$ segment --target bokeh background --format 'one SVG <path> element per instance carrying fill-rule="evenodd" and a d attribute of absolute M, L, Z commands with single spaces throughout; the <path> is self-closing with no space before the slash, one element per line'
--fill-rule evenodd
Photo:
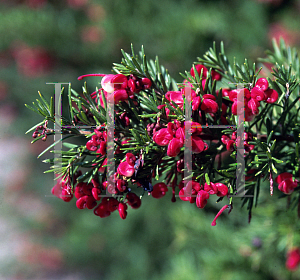
<path fill-rule="evenodd" d="M 119 62 L 121 58 L 120 48 L 130 51 L 130 42 L 138 51 L 143 44 L 148 58 L 159 56 L 161 62 L 178 82 L 182 80 L 178 73 L 189 69 L 196 58 L 202 56 L 213 43 L 223 41 L 229 58 L 236 57 L 239 63 L 246 57 L 252 61 L 264 56 L 264 51 L 271 48 L 271 38 L 283 37 L 286 42 L 300 48 L 300 0 L 175 0 L 153 0 L 149 1 L 121 0 L 0 0 L 0 211 L 0 279 L 75 280 L 90 279 L 161 279 L 165 280 L 214 279 L 230 280 L 241 279 L 300 279 L 300 271 L 290 272 L 285 269 L 286 251 L 290 245 L 300 246 L 299 231 L 295 213 L 287 210 L 279 199 L 276 190 L 273 199 L 267 195 L 268 191 L 263 195 L 249 225 L 246 209 L 236 205 L 231 214 L 221 216 L 216 227 L 211 227 L 210 223 L 221 206 L 211 202 L 202 210 L 181 201 L 171 204 L 171 193 L 158 200 L 151 197 L 143 199 L 141 208 L 137 210 L 130 209 L 126 220 L 121 220 L 117 212 L 105 219 L 98 218 L 90 211 L 77 209 L 73 200 L 69 204 L 49 195 L 54 182 L 52 174 L 43 174 L 49 167 L 36 157 L 53 139 L 30 145 L 31 135 L 25 135 L 25 131 L 43 119 L 24 107 L 38 97 L 38 89 L 48 98 L 54 93 L 54 87 L 46 82 L 71 82 L 74 89 L 80 90 L 82 82 L 77 81 L 77 76 L 88 73 L 110 73 L 113 62 Z M 88 85 L 92 90 L 100 82 L 95 78 L 88 78 Z"/>

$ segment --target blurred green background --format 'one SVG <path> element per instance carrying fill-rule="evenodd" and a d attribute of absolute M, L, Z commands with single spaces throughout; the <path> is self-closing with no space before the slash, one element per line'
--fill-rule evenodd
<path fill-rule="evenodd" d="M 71 82 L 74 90 L 80 90 L 82 82 L 77 81 L 77 76 L 88 73 L 109 73 L 113 62 L 119 62 L 121 58 L 120 48 L 130 51 L 130 42 L 138 51 L 143 43 L 148 58 L 159 56 L 161 62 L 178 82 L 182 80 L 178 73 L 190 69 L 193 62 L 216 42 L 224 41 L 228 56 L 240 62 L 246 57 L 251 61 L 264 56 L 264 49 L 271 49 L 271 38 L 281 36 L 290 44 L 300 47 L 300 1 L 264 0 L 175 0 L 154 0 L 150 1 L 122 0 L 103 1 L 97 0 L 1 0 L 0 5 L 0 175 L 1 182 L 0 205 L 1 210 L 0 219 L 0 279 L 76 280 L 87 279 L 162 279 L 166 280 L 211 279 L 300 279 L 300 271 L 290 272 L 285 269 L 286 249 L 293 245 L 300 246 L 299 226 L 295 213 L 286 210 L 285 203 L 277 199 L 279 195 L 276 189 L 272 199 L 268 194 L 268 184 L 249 225 L 246 209 L 237 204 L 230 215 L 224 214 L 219 218 L 216 228 L 209 225 L 222 205 L 216 204 L 211 200 L 204 210 L 181 200 L 171 204 L 171 191 L 158 201 L 150 196 L 143 199 L 141 208 L 137 210 L 130 209 L 126 220 L 121 220 L 118 214 L 114 212 L 109 218 L 101 219 L 88 210 L 78 210 L 73 199 L 69 204 L 49 195 L 54 182 L 52 174 L 42 174 L 50 167 L 35 158 L 53 139 L 31 145 L 31 135 L 24 135 L 25 131 L 42 119 L 24 107 L 24 103 L 30 103 L 36 99 L 38 90 L 48 97 L 54 93 L 54 87 L 46 82 Z M 100 82 L 97 78 L 88 78 L 87 82 L 91 90 Z"/>

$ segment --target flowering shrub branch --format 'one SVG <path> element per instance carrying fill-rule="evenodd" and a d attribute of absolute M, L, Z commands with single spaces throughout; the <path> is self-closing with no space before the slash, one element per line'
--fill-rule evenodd
<path fill-rule="evenodd" d="M 172 189 L 171 201 L 175 202 L 177 196 L 181 200 L 196 204 L 197 208 L 204 208 L 209 200 L 226 201 L 212 223 L 216 226 L 216 220 L 225 209 L 232 210 L 236 196 L 239 192 L 237 176 L 245 175 L 245 196 L 241 197 L 243 205 L 247 204 L 250 221 L 253 205 L 257 206 L 263 180 L 269 182 L 271 195 L 275 194 L 292 198 L 291 205 L 297 206 L 299 194 L 299 146 L 300 120 L 299 85 L 300 71 L 297 53 L 281 41 L 279 47 L 274 40 L 274 52 L 267 51 L 268 57 L 260 60 L 274 65 L 272 77 L 259 77 L 260 70 L 246 60 L 241 66 L 235 60 L 232 65 L 225 54 L 223 43 L 218 53 L 215 45 L 187 71 L 181 76 L 185 79 L 178 85 L 156 57 L 155 61 L 146 59 L 143 46 L 139 54 L 128 54 L 122 50 L 123 56 L 121 63 L 113 63 L 112 74 L 92 74 L 80 76 L 79 81 L 88 77 L 101 78 L 101 88 L 89 93 L 85 82 L 82 93 L 78 93 L 69 86 L 67 92 L 63 89 L 61 93 L 62 105 L 61 131 L 63 144 L 67 148 L 61 151 L 61 166 L 57 166 L 54 157 L 43 161 L 53 165 L 49 172 L 53 171 L 58 177 L 57 185 L 52 188 L 52 193 L 67 202 L 75 196 L 78 209 L 94 209 L 94 214 L 102 218 L 107 217 L 117 209 L 122 220 L 127 217 L 128 206 L 134 209 L 140 208 L 142 196 L 148 193 L 157 199 L 164 197 Z M 52 97 L 48 103 L 40 93 L 40 97 L 33 106 L 25 105 L 30 109 L 42 116 L 44 120 L 27 131 L 33 131 L 34 142 L 56 133 L 55 129 L 48 128 L 48 122 L 55 123 L 54 102 Z M 184 163 L 184 155 L 186 139 L 186 105 L 191 107 L 191 146 L 192 162 Z M 112 97 L 114 108 L 114 135 L 109 135 L 108 124 L 109 108 Z M 244 150 L 243 157 L 246 169 L 237 173 L 238 165 L 236 161 L 241 144 Z M 109 173 L 108 168 L 111 164 L 108 159 L 108 153 L 113 146 L 116 171 Z M 241 137 L 237 132 L 240 126 L 238 118 L 242 113 L 245 117 L 243 124 L 245 130 Z M 79 138 L 82 144 L 72 144 L 66 140 L 74 137 Z M 62 140 L 58 140 L 47 148 L 41 155 L 48 151 Z M 191 171 L 191 175 L 185 178 L 184 171 Z M 188 92 L 191 96 L 191 103 L 187 102 Z M 108 143 L 109 137 L 114 139 L 114 143 Z"/>

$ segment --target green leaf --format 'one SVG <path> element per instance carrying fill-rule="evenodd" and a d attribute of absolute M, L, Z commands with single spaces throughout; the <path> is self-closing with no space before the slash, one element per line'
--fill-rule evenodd
<path fill-rule="evenodd" d="M 50 111 L 50 107 L 48 102 L 46 101 L 44 97 L 39 90 L 38 93 L 40 97 L 44 104 L 43 104 L 46 109 L 47 107 L 48 111 Z"/>
<path fill-rule="evenodd" d="M 36 109 L 32 107 L 27 104 L 25 104 L 26 107 L 34 112 L 38 114 L 40 114 L 40 112 Z M 42 116 L 44 116 L 43 114 Z"/>
<path fill-rule="evenodd" d="M 70 116 L 70 120 L 73 120 L 74 118 L 73 110 L 72 101 L 72 94 L 71 83 L 69 83 L 68 92 L 68 100 L 69 110 Z"/>
<path fill-rule="evenodd" d="M 80 147 L 79 145 L 66 142 L 63 142 L 63 145 L 68 148 L 70 149 L 74 149 Z"/>
<path fill-rule="evenodd" d="M 278 173 L 276 168 L 275 167 L 273 163 L 270 165 L 272 166 L 272 170 L 277 174 Z"/>
<path fill-rule="evenodd" d="M 271 133 L 270 131 L 268 131 L 268 135 L 269 135 L 267 139 L 267 145 L 269 145 L 273 135 L 274 131 L 272 129 Z"/>
<path fill-rule="evenodd" d="M 44 121 L 43 121 L 39 123 L 34 126 L 25 132 L 25 134 L 27 134 L 32 131 L 36 129 L 34 128 L 38 128 L 37 127 L 44 124 L 46 122 Z"/>
<path fill-rule="evenodd" d="M 205 180 L 208 185 L 210 185 L 210 181 L 209 176 L 206 172 L 205 175 Z"/>
<path fill-rule="evenodd" d="M 130 132 L 131 130 L 133 137 L 134 135 L 135 140 L 138 141 L 139 144 L 143 144 L 141 143 L 144 142 L 140 136 L 139 133 L 140 132 L 135 129 L 130 129 Z"/>
<path fill-rule="evenodd" d="M 68 135 L 56 141 L 45 149 L 44 151 L 39 154 L 37 158 L 38 158 L 40 157 L 48 151 L 58 143 L 61 141 L 65 140 L 66 139 L 75 136 L 73 135 Z"/>

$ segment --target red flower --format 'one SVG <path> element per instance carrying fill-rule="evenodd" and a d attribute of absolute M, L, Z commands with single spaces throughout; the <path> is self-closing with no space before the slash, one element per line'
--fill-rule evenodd
<path fill-rule="evenodd" d="M 125 75 L 121 74 L 114 75 L 112 74 L 107 74 L 109 75 L 105 75 L 101 81 L 101 85 L 104 90 L 109 93 L 111 93 L 118 89 L 125 89 L 127 86 L 127 78 Z"/>
<path fill-rule="evenodd" d="M 86 195 L 81 197 L 76 201 L 76 205 L 79 209 L 83 209 L 86 208 L 90 209 L 94 208 L 97 204 L 93 196 L 90 196 Z"/>
<path fill-rule="evenodd" d="M 61 178 L 59 178 L 56 185 L 52 188 L 51 193 L 61 199 L 65 201 L 65 202 L 69 202 L 73 197 L 73 195 L 71 191 L 70 180 L 68 176 L 65 180 Z"/>
<path fill-rule="evenodd" d="M 138 197 L 135 193 L 129 192 L 126 196 L 127 200 L 127 204 L 131 206 L 134 209 L 136 209 L 140 207 L 141 205 L 141 201 L 140 197 Z"/>
<path fill-rule="evenodd" d="M 101 173 L 104 173 L 106 167 L 103 166 L 107 165 L 107 159 L 106 157 L 102 164 L 100 168 L 97 170 Z"/>
<path fill-rule="evenodd" d="M 277 91 L 276 91 L 272 89 L 269 89 L 265 91 L 265 98 L 266 98 L 265 102 L 268 103 L 275 103 L 278 99 L 278 95 Z"/>
<path fill-rule="evenodd" d="M 262 90 L 263 91 L 267 90 L 269 86 L 269 84 L 267 80 L 268 79 L 263 78 L 259 78 L 261 79 L 258 79 L 255 85 L 255 87 Z"/>
<path fill-rule="evenodd" d="M 101 198 L 101 190 L 98 188 L 94 187 L 93 189 L 92 187 L 92 196 L 93 196 L 95 200 L 100 200 Z"/>
<path fill-rule="evenodd" d="M 86 148 L 91 151 L 96 151 L 98 148 L 98 144 L 93 141 L 94 140 L 89 140 L 86 144 Z"/>
<path fill-rule="evenodd" d="M 101 218 L 108 217 L 111 213 L 108 208 L 109 206 L 108 198 L 104 198 L 100 204 L 94 209 L 94 213 L 96 216 L 100 216 Z"/>
<path fill-rule="evenodd" d="M 297 186 L 298 182 L 297 180 L 293 181 L 292 176 L 292 174 L 287 172 L 284 172 L 277 176 L 275 180 L 279 185 L 278 184 L 278 189 L 282 192 L 286 194 L 291 194 Z"/>
<path fill-rule="evenodd" d="M 215 217 L 212 223 L 211 224 L 212 226 L 216 226 L 216 222 L 217 218 L 221 215 L 223 211 L 229 207 L 229 205 L 226 205 L 222 207 Z M 229 210 L 228 214 L 230 212 Z"/>
<path fill-rule="evenodd" d="M 295 248 L 291 250 L 287 253 L 286 267 L 288 270 L 293 271 L 297 270 L 298 267 L 300 263 L 300 252 L 299 248 Z"/>
<path fill-rule="evenodd" d="M 176 157 L 180 152 L 181 147 L 183 147 L 183 145 L 182 141 L 179 140 L 181 139 L 174 138 L 169 142 L 167 151 L 167 155 L 171 157 Z"/>
<path fill-rule="evenodd" d="M 214 96 L 210 94 L 204 94 L 203 97 L 203 99 L 201 103 L 201 110 L 205 111 L 207 113 L 216 113 L 218 109 L 218 105 L 215 100 L 216 100 L 215 96 Z"/>
<path fill-rule="evenodd" d="M 197 194 L 201 189 L 203 189 L 198 182 L 193 181 L 189 181 L 186 185 L 187 186 L 183 187 L 183 181 L 181 181 L 180 184 L 179 189 L 180 187 L 179 195 L 180 199 L 184 201 L 188 201 L 191 203 L 195 203 Z"/>
<path fill-rule="evenodd" d="M 127 211 L 126 211 L 128 207 L 127 206 L 125 203 L 121 202 L 120 202 L 118 206 L 118 208 L 119 214 L 122 219 L 125 219 L 127 216 Z"/>
<path fill-rule="evenodd" d="M 210 194 L 217 194 L 218 190 L 216 185 L 215 184 L 211 182 L 209 186 L 206 182 L 204 186 L 204 191 L 208 192 Z"/>
<path fill-rule="evenodd" d="M 167 185 L 165 183 L 161 182 L 156 184 L 153 187 L 153 192 L 152 190 L 151 194 L 153 197 L 158 199 L 164 196 L 165 196 L 165 195 L 168 190 Z"/>
<path fill-rule="evenodd" d="M 207 199 L 209 199 L 209 193 L 204 190 L 200 190 L 197 195 L 196 202 L 197 207 L 199 208 L 203 208 L 205 207 L 207 203 Z"/>
<path fill-rule="evenodd" d="M 203 72 L 202 79 L 205 79 L 207 76 L 207 72 L 208 72 L 207 68 L 204 65 L 199 64 L 195 65 L 195 67 L 200 77 L 201 71 L 202 70 Z M 195 74 L 193 66 L 190 71 L 190 73 L 194 78 L 195 76 Z"/>
<path fill-rule="evenodd" d="M 129 164 L 125 161 L 126 162 L 121 162 L 118 167 L 117 170 L 117 172 L 121 175 L 128 177 L 132 177 L 135 171 L 134 166 L 133 166 Z"/>
<path fill-rule="evenodd" d="M 205 146 L 204 142 L 200 137 L 196 136 L 192 136 L 192 152 L 195 153 L 201 153 L 204 149 L 205 151 Z"/>
<path fill-rule="evenodd" d="M 116 183 L 117 189 L 121 192 L 122 192 L 126 191 L 128 183 L 127 182 L 127 181 L 120 179 L 118 179 Z"/>
<path fill-rule="evenodd" d="M 136 159 L 136 157 L 131 153 L 126 153 L 126 161 L 129 165 L 134 166 Z"/>
<path fill-rule="evenodd" d="M 169 144 L 169 142 L 173 139 L 173 135 L 171 134 L 167 128 L 163 128 L 161 129 L 153 135 L 153 139 L 156 144 L 160 146 L 165 146 Z"/>
<path fill-rule="evenodd" d="M 176 130 L 176 131 L 175 135 L 177 139 L 178 139 L 183 143 L 184 143 L 185 135 L 185 133 L 184 128 L 180 127 Z"/>
<path fill-rule="evenodd" d="M 128 94 L 126 90 L 124 89 L 117 89 L 119 90 L 115 90 L 114 93 L 114 104 L 118 104 L 121 100 L 122 101 L 128 100 Z"/>
<path fill-rule="evenodd" d="M 217 188 L 217 193 L 216 193 L 218 197 L 223 197 L 227 195 L 228 193 L 228 187 L 225 185 L 221 183 L 215 183 L 215 185 Z"/>
<path fill-rule="evenodd" d="M 253 115 L 257 115 L 259 113 L 259 109 L 258 109 L 260 105 L 260 103 L 255 99 L 251 98 L 248 102 L 247 104 L 248 108 L 250 108 Z"/>
<path fill-rule="evenodd" d="M 264 100 L 265 96 L 264 91 L 260 88 L 255 86 L 251 91 L 251 98 L 256 99 L 254 100 L 260 101 Z"/>
<path fill-rule="evenodd" d="M 107 206 L 109 211 L 112 212 L 113 212 L 118 209 L 118 207 L 119 203 L 117 199 L 113 197 L 110 197 L 108 201 L 108 206 Z"/>

